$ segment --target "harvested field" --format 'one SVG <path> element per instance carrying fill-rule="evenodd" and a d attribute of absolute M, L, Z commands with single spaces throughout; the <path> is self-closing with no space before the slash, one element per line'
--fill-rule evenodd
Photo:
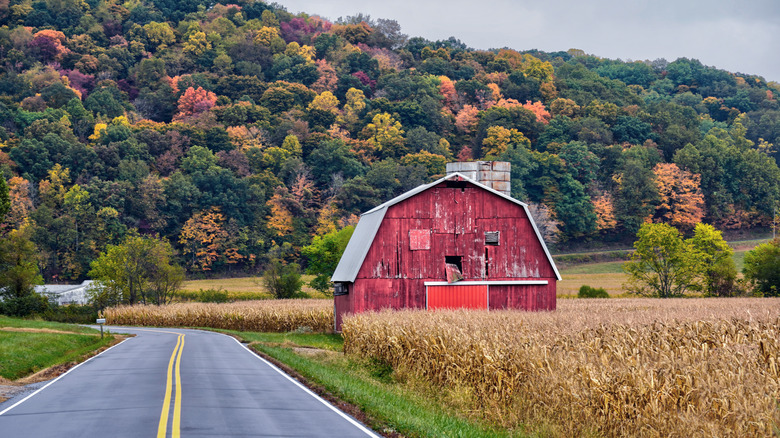
<path fill-rule="evenodd" d="M 510 429 L 522 427 L 529 431 L 554 436 L 772 436 L 780 423 L 780 299 L 679 299 L 561 300 L 557 312 L 480 311 L 445 311 L 437 312 L 405 311 L 355 315 L 344 319 L 345 352 L 355 357 L 372 358 L 393 367 L 396 376 L 418 379 L 439 390 L 465 415 L 476 416 Z"/>
<path fill-rule="evenodd" d="M 295 331 L 330 332 L 333 328 L 333 302 L 328 300 L 305 299 L 307 300 L 265 300 L 218 304 L 210 303 L 176 303 L 164 306 L 148 305 L 122 306 L 106 309 L 103 314 L 109 324 L 166 327 L 206 327 L 241 331 L 282 332 Z"/>

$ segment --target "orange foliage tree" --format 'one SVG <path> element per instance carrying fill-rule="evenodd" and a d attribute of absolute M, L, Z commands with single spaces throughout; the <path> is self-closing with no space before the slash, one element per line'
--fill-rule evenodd
<path fill-rule="evenodd" d="M 455 120 L 455 124 L 457 128 L 461 131 L 465 133 L 469 133 L 473 132 L 477 125 L 478 119 L 479 110 L 475 107 L 471 105 L 465 105 L 462 109 L 457 115 Z"/>
<path fill-rule="evenodd" d="M 278 236 L 283 236 L 289 234 L 293 231 L 293 217 L 289 210 L 286 208 L 285 201 L 285 193 L 278 187 L 274 194 L 267 203 L 268 207 L 271 209 L 271 213 L 268 218 L 268 228 Z"/>
<path fill-rule="evenodd" d="M 457 101 L 457 92 L 454 85 L 454 82 L 446 76 L 439 76 L 440 83 L 439 90 L 442 95 L 444 99 L 444 105 L 451 110 L 455 111 L 455 105 Z"/>
<path fill-rule="evenodd" d="M 324 59 L 314 61 L 320 77 L 311 85 L 311 89 L 319 93 L 326 91 L 335 91 L 337 87 L 338 77 L 336 70 Z"/>
<path fill-rule="evenodd" d="M 551 114 L 545 107 L 543 103 L 539 101 L 535 102 L 528 101 L 522 106 L 531 111 L 536 115 L 537 121 L 544 124 L 548 124 L 551 118 Z"/>
<path fill-rule="evenodd" d="M 14 176 L 8 181 L 10 204 L 10 210 L 6 218 L 6 223 L 13 229 L 19 228 L 25 221 L 34 208 L 30 194 L 31 183 L 27 180 L 23 178 Z"/>
<path fill-rule="evenodd" d="M 615 229 L 617 225 L 617 222 L 615 217 L 612 196 L 608 193 L 603 193 L 592 198 L 592 201 L 597 219 L 596 223 L 598 231 L 607 231 Z"/>
<path fill-rule="evenodd" d="M 230 263 L 236 263 L 244 257 L 238 253 L 238 249 L 231 245 L 230 236 L 225 225 L 226 220 L 218 207 L 212 207 L 210 210 L 196 213 L 186 221 L 182 229 L 179 241 L 183 246 L 183 254 L 189 258 L 189 265 L 192 270 L 201 271 L 210 271 L 214 263 L 220 260 Z"/>
<path fill-rule="evenodd" d="M 180 121 L 185 119 L 190 116 L 210 110 L 215 105 L 217 98 L 214 92 L 206 90 L 201 87 L 194 89 L 193 87 L 189 87 L 179 99 L 178 104 L 178 112 L 175 116 L 173 121 Z"/>
<path fill-rule="evenodd" d="M 654 222 L 665 222 L 679 228 L 691 229 L 704 218 L 704 198 L 700 186 L 700 175 L 680 169 L 675 163 L 658 163 L 653 170 L 656 176 L 656 183 L 660 200 L 654 216 Z"/>

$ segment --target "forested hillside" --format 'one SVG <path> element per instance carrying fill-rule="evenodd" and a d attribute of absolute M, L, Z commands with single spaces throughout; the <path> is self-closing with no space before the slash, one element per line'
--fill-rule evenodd
<path fill-rule="evenodd" d="M 38 249 L 45 279 L 64 281 L 85 279 L 91 260 L 135 230 L 169 239 L 191 274 L 251 271 L 262 267 L 273 256 L 295 261 L 312 238 L 355 223 L 360 212 L 442 174 L 448 160 L 499 159 L 512 162 L 512 195 L 535 206 L 561 243 L 631 238 L 647 218 L 689 231 L 702 220 L 724 230 L 769 225 L 780 191 L 776 144 L 780 143 L 780 85 L 757 77 L 707 67 L 695 60 L 627 62 L 599 58 L 576 50 L 557 52 L 470 49 L 455 38 L 434 42 L 403 35 L 399 23 L 358 15 L 333 22 L 314 16 L 290 14 L 279 6 L 251 0 L 226 5 L 203 1 L 137 0 L 0 0 L 0 169 L 9 185 L 11 202 L 4 229 L 24 228 Z"/>

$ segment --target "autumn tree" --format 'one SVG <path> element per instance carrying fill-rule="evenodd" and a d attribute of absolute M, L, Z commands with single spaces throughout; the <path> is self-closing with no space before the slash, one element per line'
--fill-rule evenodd
<path fill-rule="evenodd" d="M 659 200 L 654 217 L 658 221 L 662 221 L 676 227 L 690 230 L 703 219 L 705 214 L 704 205 L 704 197 L 700 188 L 700 176 L 681 169 L 674 163 L 659 163 L 653 169 L 658 190 Z"/>
<path fill-rule="evenodd" d="M 545 124 L 548 124 L 552 116 L 549 111 L 548 112 L 543 103 L 538 101 L 536 102 L 527 101 L 522 107 L 534 113 L 538 122 Z"/>
<path fill-rule="evenodd" d="M 315 63 L 319 77 L 311 86 L 312 89 L 318 92 L 328 91 L 335 92 L 338 81 L 338 77 L 334 68 L 324 59 L 317 59 Z"/>
<path fill-rule="evenodd" d="M 332 113 L 336 115 L 339 111 L 338 109 L 339 103 L 338 99 L 329 91 L 324 91 L 315 97 L 313 101 L 309 104 L 308 109 L 309 111 L 314 110 L 318 110 Z"/>
<path fill-rule="evenodd" d="M 214 264 L 225 257 L 229 235 L 225 227 L 225 219 L 219 208 L 213 206 L 210 210 L 198 212 L 185 222 L 180 235 L 179 243 L 183 245 L 183 255 L 188 258 L 190 269 L 194 271 L 208 271 L 212 269 Z"/>
<path fill-rule="evenodd" d="M 4 177 L 0 176 L 0 224 L 4 223 L 6 217 L 11 210 L 11 199 L 9 193 L 9 187 Z M 2 232 L 1 228 L 0 232 Z"/>
<path fill-rule="evenodd" d="M 281 190 L 276 190 L 272 197 L 266 202 L 271 211 L 268 217 L 268 227 L 276 236 L 283 236 L 289 234 L 293 231 L 293 217 L 286 205 L 285 198 L 286 198 L 285 193 Z"/>
<path fill-rule="evenodd" d="M 426 169 L 429 176 L 445 175 L 447 158 L 441 155 L 435 154 L 426 151 L 422 151 L 414 154 L 408 154 L 401 158 L 400 163 L 406 166 L 415 166 L 417 165 L 422 166 Z"/>
<path fill-rule="evenodd" d="M 596 226 L 597 224 L 597 231 L 602 232 L 610 231 L 615 229 L 617 225 L 612 198 L 612 196 L 607 192 L 598 195 L 592 198 L 594 209 L 597 219 Z"/>
<path fill-rule="evenodd" d="M 401 124 L 397 121 L 388 113 L 379 113 L 373 117 L 372 122 L 366 125 L 362 132 L 364 136 L 374 148 L 379 156 L 385 158 L 402 156 L 404 151 L 405 140 L 403 136 L 405 132 Z"/>
<path fill-rule="evenodd" d="M 179 99 L 178 104 L 178 111 L 173 120 L 183 120 L 189 117 L 209 110 L 215 105 L 217 98 L 215 94 L 200 87 L 196 89 L 192 87 L 188 87 Z"/>
<path fill-rule="evenodd" d="M 346 94 L 346 102 L 343 109 L 343 115 L 337 119 L 338 123 L 348 130 L 355 128 L 358 122 L 360 115 L 366 107 L 365 96 L 364 91 L 354 88 L 350 88 Z"/>
<path fill-rule="evenodd" d="M 478 116 L 479 112 L 478 108 L 467 104 L 458 113 L 455 120 L 455 126 L 461 131 L 465 133 L 473 133 L 476 129 L 478 122 Z"/>
<path fill-rule="evenodd" d="M 143 28 L 146 38 L 148 49 L 152 51 L 160 51 L 176 42 L 176 37 L 173 30 L 168 23 L 163 22 L 163 23 L 152 21 L 151 22 L 143 26 Z"/>
<path fill-rule="evenodd" d="M 457 92 L 454 85 L 453 81 L 446 76 L 439 76 L 440 83 L 439 90 L 444 99 L 444 105 L 449 109 L 454 112 L 457 101 Z"/>
<path fill-rule="evenodd" d="M 487 134 L 483 142 L 483 146 L 482 151 L 486 159 L 494 158 L 504 153 L 511 147 L 522 147 L 530 149 L 531 143 L 523 134 L 516 129 L 508 129 L 501 126 L 493 126 L 487 129 Z"/>

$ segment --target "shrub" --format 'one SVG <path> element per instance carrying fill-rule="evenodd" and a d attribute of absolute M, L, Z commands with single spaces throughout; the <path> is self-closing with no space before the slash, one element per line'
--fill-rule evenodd
<path fill-rule="evenodd" d="M 303 285 L 301 277 L 300 267 L 297 263 L 283 264 L 280 260 L 276 259 L 270 262 L 264 274 L 263 281 L 266 288 L 275 298 L 280 299 L 302 297 L 301 289 Z"/>
<path fill-rule="evenodd" d="M 0 301 L 0 314 L 19 317 L 23 317 L 35 314 L 41 314 L 49 310 L 50 304 L 47 297 L 34 292 L 24 296 L 11 298 L 7 297 Z"/>
<path fill-rule="evenodd" d="M 46 311 L 41 315 L 45 320 L 57 322 L 77 324 L 94 324 L 98 316 L 98 312 L 93 306 L 87 305 L 69 304 L 71 305 L 55 306 Z"/>
<path fill-rule="evenodd" d="M 743 271 L 745 278 L 753 284 L 756 292 L 765 296 L 780 296 L 780 239 L 776 239 L 772 241 L 758 246 L 752 250 L 746 253 L 745 258 Z"/>
<path fill-rule="evenodd" d="M 579 290 L 578 294 L 578 298 L 608 298 L 610 297 L 607 291 L 603 288 L 594 288 L 587 285 L 582 285 Z"/>
<path fill-rule="evenodd" d="M 228 292 L 221 289 L 200 289 L 197 297 L 198 301 L 206 303 L 224 303 L 229 301 L 229 296 Z"/>

